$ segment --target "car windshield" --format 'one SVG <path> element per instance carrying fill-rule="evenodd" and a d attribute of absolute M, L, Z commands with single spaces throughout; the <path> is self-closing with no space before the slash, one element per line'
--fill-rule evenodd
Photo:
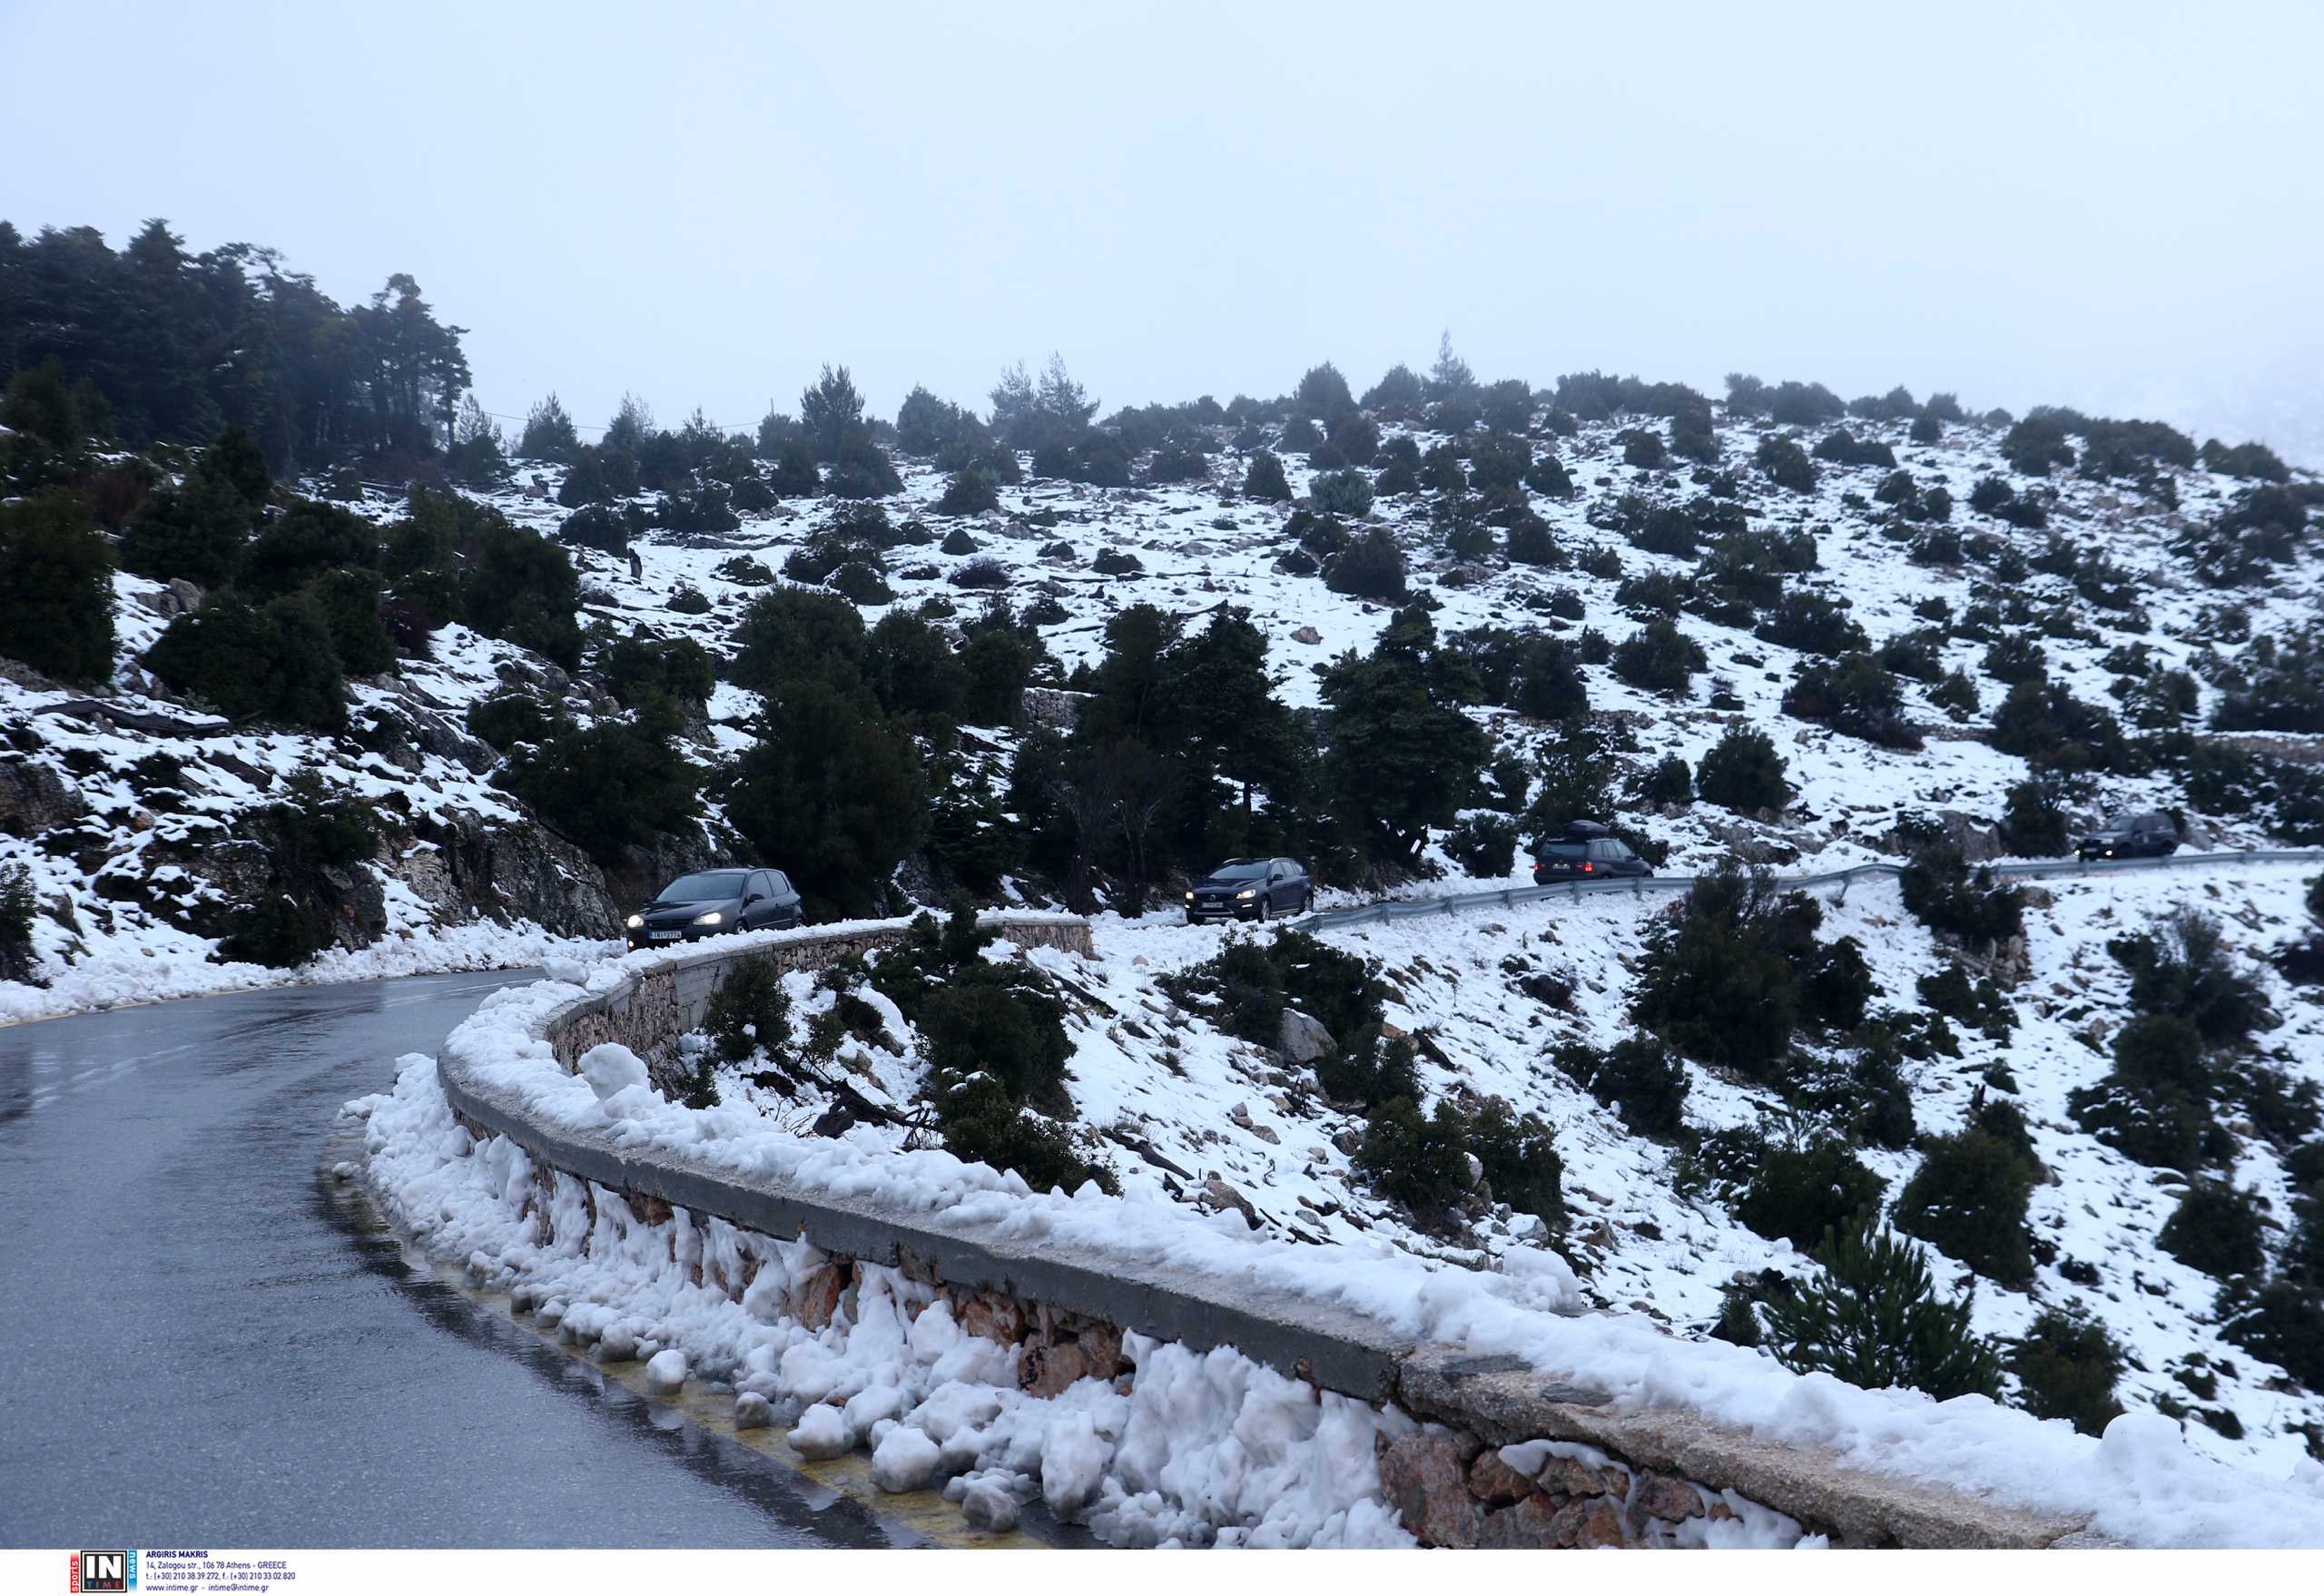
<path fill-rule="evenodd" d="M 1215 872 L 1212 879 L 1224 882 L 1264 879 L 1267 873 L 1267 865 L 1263 862 L 1254 862 L 1223 866 Z"/>
<path fill-rule="evenodd" d="M 687 902 L 735 898 L 741 895 L 745 877 L 743 871 L 698 872 L 680 878 L 665 888 L 655 901 L 661 902 Z"/>
<path fill-rule="evenodd" d="M 2121 817 L 2108 822 L 2102 827 L 2097 834 L 2105 835 L 2124 835 L 2129 833 L 2134 829 L 2135 822 L 2130 817 Z"/>
<path fill-rule="evenodd" d="M 1587 840 L 1568 841 L 1552 841 L 1543 844 L 1540 856 L 1544 859 L 1579 860 L 1586 855 Z"/>

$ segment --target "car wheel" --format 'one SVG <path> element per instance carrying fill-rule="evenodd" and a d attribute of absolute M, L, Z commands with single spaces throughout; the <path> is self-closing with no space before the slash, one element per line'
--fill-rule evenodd
<path fill-rule="evenodd" d="M 1271 919 L 1272 906 L 1271 895 L 1262 895 L 1259 900 L 1257 911 L 1257 919 L 1263 922 Z"/>

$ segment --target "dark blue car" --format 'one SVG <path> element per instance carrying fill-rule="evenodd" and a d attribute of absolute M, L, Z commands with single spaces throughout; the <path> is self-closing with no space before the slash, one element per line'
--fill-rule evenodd
<path fill-rule="evenodd" d="M 669 944 L 735 931 L 787 928 L 803 922 L 801 898 L 783 872 L 762 868 L 732 868 L 693 872 L 670 882 L 647 906 L 626 919 L 627 941 L 633 949 Z"/>

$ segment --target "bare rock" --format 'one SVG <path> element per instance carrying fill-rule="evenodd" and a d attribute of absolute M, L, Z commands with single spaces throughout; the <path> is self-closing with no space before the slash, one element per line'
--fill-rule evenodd
<path fill-rule="evenodd" d="M 1630 1504 L 1638 1511 L 1656 1518 L 1676 1522 L 1690 1518 L 1704 1516 L 1706 1510 L 1701 1492 L 1690 1483 L 1666 1475 L 1642 1472 L 1638 1476 L 1637 1490 Z"/>
<path fill-rule="evenodd" d="M 1320 1021 L 1297 1010 L 1285 1008 L 1280 1023 L 1276 1050 L 1292 1065 L 1307 1065 L 1324 1056 L 1334 1046 L 1330 1032 Z"/>
<path fill-rule="evenodd" d="M 1029 1395 L 1043 1399 L 1056 1396 L 1094 1372 L 1088 1354 L 1075 1341 L 1062 1344 L 1029 1348 L 1019 1364 L 1019 1384 Z"/>
<path fill-rule="evenodd" d="M 1460 1548 L 1476 1546 L 1485 1515 L 1468 1492 L 1468 1467 L 1482 1446 L 1472 1438 L 1452 1434 L 1416 1433 L 1391 1442 L 1379 1455 L 1378 1469 L 1384 1499 L 1398 1513 L 1405 1529 L 1426 1545 Z"/>
<path fill-rule="evenodd" d="M 88 806 L 78 791 L 45 764 L 12 758 L 0 764 L 0 833 L 26 838 L 79 820 L 88 813 Z"/>
<path fill-rule="evenodd" d="M 1021 1307 L 1013 1298 L 988 1294 L 981 1294 L 970 1299 L 960 1314 L 961 1325 L 970 1335 L 980 1336 L 1005 1347 L 1015 1345 L 1024 1335 L 1025 1321 Z"/>
<path fill-rule="evenodd" d="M 1292 641 L 1309 645 L 1321 645 L 1323 638 L 1318 629 L 1312 626 L 1303 626 L 1293 631 L 1290 635 Z"/>
<path fill-rule="evenodd" d="M 1532 1493 L 1508 1507 L 1486 1515 L 1478 1532 L 1477 1545 L 1487 1550 L 1546 1550 L 1571 1544 L 1558 1538 L 1571 1527 L 1564 1521 L 1563 1510 L 1551 1498 Z"/>
<path fill-rule="evenodd" d="M 1533 1483 L 1503 1462 L 1493 1448 L 1480 1453 L 1469 1470 L 1468 1482 L 1471 1493 L 1487 1504 L 1501 1505 L 1514 1502 L 1533 1494 Z"/>
<path fill-rule="evenodd" d="M 1214 1174 L 1206 1180 L 1203 1189 L 1203 1197 L 1207 1206 L 1218 1212 L 1229 1208 L 1239 1211 L 1254 1229 L 1260 1224 L 1256 1208 L 1235 1187 Z"/>
<path fill-rule="evenodd" d="M 1581 1549 L 1623 1546 L 1629 1544 L 1629 1532 L 1621 1508 L 1609 1496 L 1575 1500 L 1558 1512 L 1555 1526 L 1556 1544 Z"/>
<path fill-rule="evenodd" d="M 1548 1458 L 1533 1477 L 1543 1491 L 1559 1497 L 1581 1499 L 1600 1496 L 1609 1493 L 1609 1483 L 1600 1471 L 1576 1458 L 1553 1456 Z M 1616 1494 L 1627 1493 L 1627 1477 Z"/>
<path fill-rule="evenodd" d="M 829 1325 L 837 1309 L 845 1284 L 841 1269 L 827 1262 L 811 1272 L 798 1289 L 793 1315 L 809 1330 L 819 1330 Z"/>
<path fill-rule="evenodd" d="M 1271 1145 L 1279 1143 L 1280 1138 L 1277 1133 L 1270 1128 L 1259 1125 L 1252 1118 L 1246 1104 L 1238 1103 L 1230 1110 L 1228 1118 L 1237 1128 Z"/>

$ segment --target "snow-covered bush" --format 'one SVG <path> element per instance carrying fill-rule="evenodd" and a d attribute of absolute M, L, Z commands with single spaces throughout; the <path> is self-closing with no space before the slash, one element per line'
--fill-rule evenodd
<path fill-rule="evenodd" d="M 2076 1305 L 2044 1307 L 2024 1335 L 2010 1343 L 2005 1353 L 2007 1369 L 2020 1383 L 2019 1404 L 2039 1417 L 2068 1420 L 2082 1433 L 2097 1436 L 2123 1409 L 2114 1392 L 2127 1363 L 2123 1348 L 2105 1328 Z"/>
<path fill-rule="evenodd" d="M 1767 734 L 1738 722 L 1730 724 L 1720 739 L 1699 761 L 1695 776 L 1696 793 L 1704 801 L 1742 814 L 1780 810 L 1790 801 L 1785 762 Z"/>
<path fill-rule="evenodd" d="M 1259 449 L 1253 454 L 1242 487 L 1242 493 L 1246 498 L 1268 502 L 1288 502 L 1293 496 L 1280 458 L 1268 449 Z"/>
<path fill-rule="evenodd" d="M 1403 552 L 1390 531 L 1373 527 L 1349 542 L 1344 549 L 1330 558 L 1324 567 L 1324 585 L 1334 592 L 1385 602 L 1402 602 L 1407 596 L 1407 570 Z"/>
<path fill-rule="evenodd" d="M 1922 1162 L 1900 1194 L 1891 1220 L 1898 1230 L 1925 1241 L 2001 1285 L 2021 1286 L 2030 1284 L 2034 1269 L 2026 1216 L 2031 1191 L 2042 1172 L 2014 1142 L 1974 1126 L 1928 1141 Z"/>
<path fill-rule="evenodd" d="M 1709 661 L 1701 646 L 1666 618 L 1649 621 L 1612 651 L 1611 665 L 1617 677 L 1641 690 L 1666 695 L 1682 695 L 1689 690 L 1693 674 L 1708 668 Z"/>

